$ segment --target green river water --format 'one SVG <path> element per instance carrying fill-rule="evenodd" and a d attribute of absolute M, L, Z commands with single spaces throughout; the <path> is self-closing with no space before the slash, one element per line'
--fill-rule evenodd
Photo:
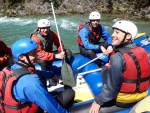
<path fill-rule="evenodd" d="M 51 24 L 51 29 L 55 31 L 56 32 L 55 22 L 53 18 L 53 15 L 44 15 L 40 16 L 35 16 L 17 17 L 1 17 L 0 20 L 0 36 L 7 45 L 11 47 L 12 44 L 17 40 L 21 38 L 28 37 L 30 37 L 30 35 L 37 27 L 37 23 L 39 19 L 46 18 L 50 20 Z M 60 16 L 56 15 L 57 24 L 58 26 L 61 40 L 64 42 L 66 48 L 67 48 L 71 49 L 73 53 L 79 52 L 77 43 L 76 41 L 77 35 L 77 30 L 79 23 L 81 23 L 83 21 L 88 21 L 88 15 L 70 15 L 64 16 L 66 15 Z M 102 15 L 101 24 L 103 24 L 105 27 L 110 33 L 110 34 L 112 33 L 112 29 L 111 27 L 119 18 L 116 17 L 118 16 L 106 15 Z M 137 26 L 139 30 L 139 34 L 141 32 L 146 32 L 146 35 L 150 35 L 150 22 L 138 21 L 134 21 Z"/>

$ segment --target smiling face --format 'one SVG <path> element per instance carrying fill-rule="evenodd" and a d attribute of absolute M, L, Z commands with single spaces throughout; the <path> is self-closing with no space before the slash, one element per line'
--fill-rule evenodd
<path fill-rule="evenodd" d="M 95 28 L 98 26 L 100 20 L 98 19 L 96 20 L 90 20 L 92 27 Z"/>
<path fill-rule="evenodd" d="M 43 28 L 39 28 L 39 33 L 40 35 L 45 37 L 46 36 L 47 36 L 50 30 L 50 27 L 41 27 Z"/>
<path fill-rule="evenodd" d="M 114 28 L 112 35 L 112 45 L 117 46 L 121 45 L 123 40 L 125 41 L 124 42 L 122 43 L 129 42 L 131 41 L 131 35 L 129 34 L 128 33 L 126 37 L 125 37 L 125 33 L 125 32 L 120 31 L 122 30 L 116 29 Z M 125 38 L 125 40 L 124 40 L 124 36 Z"/>

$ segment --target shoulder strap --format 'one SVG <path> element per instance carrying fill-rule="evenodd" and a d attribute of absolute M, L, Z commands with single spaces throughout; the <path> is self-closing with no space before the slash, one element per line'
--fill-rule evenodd
<path fill-rule="evenodd" d="M 131 48 L 127 47 L 122 47 L 116 50 L 116 52 L 118 52 L 122 53 L 122 54 L 127 52 L 130 51 Z"/>
<path fill-rule="evenodd" d="M 79 33 L 80 29 L 84 28 L 83 27 L 88 29 L 89 31 L 90 29 L 89 30 L 90 25 L 89 27 L 88 22 L 84 22 L 80 23 L 80 24 L 78 28 L 78 31 Z"/>
<path fill-rule="evenodd" d="M 26 74 L 30 74 L 29 70 L 27 69 L 29 68 L 21 68 L 13 70 L 13 72 L 16 77 L 17 78 L 18 78 Z"/>
<path fill-rule="evenodd" d="M 34 72 L 36 71 L 33 72 L 34 67 L 28 67 L 20 63 L 17 62 L 15 63 L 19 65 L 23 68 L 20 68 L 13 70 L 13 74 L 17 77 L 15 78 L 18 78 L 26 74 L 36 73 Z M 30 70 L 30 68 L 31 68 L 31 69 Z"/>

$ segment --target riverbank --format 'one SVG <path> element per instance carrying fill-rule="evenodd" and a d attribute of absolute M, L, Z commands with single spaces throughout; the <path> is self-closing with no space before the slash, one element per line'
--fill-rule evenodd
<path fill-rule="evenodd" d="M 121 15 L 126 19 L 132 19 L 149 21 L 150 19 L 150 2 L 145 0 L 142 1 L 146 1 L 145 2 L 133 0 L 132 1 L 128 0 L 93 0 L 95 1 L 90 0 L 86 0 L 82 1 L 78 0 L 54 0 L 54 3 L 53 3 L 55 10 L 55 14 L 58 15 L 63 15 L 82 14 L 88 14 L 92 11 L 97 10 L 101 13 L 104 14 L 115 14 L 120 16 Z M 11 3 L 3 2 L 6 0 L 0 0 L 0 6 L 1 10 L 0 12 L 0 16 L 17 17 L 23 16 L 34 15 L 43 15 L 52 14 L 51 4 L 50 4 L 49 0 L 22 0 L 24 1 L 18 0 L 9 0 L 12 1 L 16 1 Z"/>

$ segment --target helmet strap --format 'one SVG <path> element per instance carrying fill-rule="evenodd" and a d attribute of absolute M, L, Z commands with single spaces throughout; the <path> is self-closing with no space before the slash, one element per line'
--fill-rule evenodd
<path fill-rule="evenodd" d="M 28 54 L 24 54 L 28 62 L 28 63 L 23 60 L 18 60 L 21 62 L 27 65 L 28 66 L 34 67 L 29 58 Z"/>
<path fill-rule="evenodd" d="M 26 54 L 25 55 L 29 64 L 29 66 L 33 66 L 33 65 L 30 60 L 29 57 L 28 53 Z"/>
<path fill-rule="evenodd" d="M 124 31 L 118 28 L 114 27 L 113 30 L 114 28 L 118 30 L 119 30 L 124 33 L 125 33 L 125 35 L 120 45 L 121 46 L 123 46 L 125 42 L 124 42 L 128 34 L 129 33 L 127 33 Z"/>
<path fill-rule="evenodd" d="M 125 34 L 125 35 L 119 47 L 123 46 L 127 43 L 124 42 L 128 33 L 124 32 Z"/>

